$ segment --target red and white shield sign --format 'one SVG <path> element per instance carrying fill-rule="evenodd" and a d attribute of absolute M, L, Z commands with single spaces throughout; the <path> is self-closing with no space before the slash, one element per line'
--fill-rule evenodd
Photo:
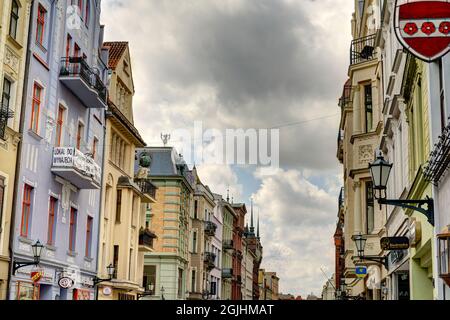
<path fill-rule="evenodd" d="M 397 37 L 402 44 L 410 53 L 427 62 L 432 62 L 447 54 L 450 50 L 450 2 L 447 0 L 396 0 L 395 9 L 395 29 Z"/>

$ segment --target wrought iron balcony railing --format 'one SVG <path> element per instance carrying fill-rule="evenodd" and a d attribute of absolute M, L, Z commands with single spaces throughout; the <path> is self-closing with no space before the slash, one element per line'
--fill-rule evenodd
<path fill-rule="evenodd" d="M 214 268 L 215 266 L 216 254 L 215 254 L 211 252 L 205 252 L 204 257 L 204 262 L 206 265 L 208 270 L 210 270 Z"/>
<path fill-rule="evenodd" d="M 138 178 L 134 179 L 134 181 L 139 187 L 142 192 L 149 195 L 154 199 L 156 198 L 156 193 L 157 187 L 148 179 L 137 179 Z"/>
<path fill-rule="evenodd" d="M 157 237 L 153 232 L 148 229 L 141 229 L 139 233 L 139 245 L 148 247 L 153 248 L 153 242 Z"/>
<path fill-rule="evenodd" d="M 223 269 L 222 270 L 222 278 L 228 279 L 233 277 L 233 269 L 231 268 L 225 268 Z"/>
<path fill-rule="evenodd" d="M 89 108 L 106 108 L 107 98 L 107 89 L 100 76 L 99 72 L 89 66 L 85 59 L 81 57 L 65 57 L 61 59 L 60 76 L 60 80 Z"/>
<path fill-rule="evenodd" d="M 223 245 L 222 243 L 223 249 L 234 249 L 234 245 L 233 240 L 223 240 Z"/>
<path fill-rule="evenodd" d="M 376 34 L 371 35 L 356 39 L 352 41 L 350 51 L 350 65 L 353 65 L 374 59 L 375 43 L 376 38 Z"/>
<path fill-rule="evenodd" d="M 424 170 L 424 176 L 426 180 L 435 184 L 436 186 L 440 182 L 442 178 L 446 173 L 449 167 L 450 163 L 450 123 L 443 131 L 432 151 L 429 158 L 428 163 Z"/>
<path fill-rule="evenodd" d="M 206 221 L 205 224 L 205 234 L 209 236 L 214 236 L 216 232 L 217 228 L 217 225 L 214 223 L 210 221 Z"/>
<path fill-rule="evenodd" d="M 340 99 L 339 100 L 339 107 L 343 108 L 346 107 L 351 100 L 352 87 L 350 83 L 347 82 L 344 86 L 342 95 Z"/>
<path fill-rule="evenodd" d="M 341 188 L 341 190 L 339 196 L 339 209 L 341 209 L 343 207 L 344 203 L 344 188 Z"/>
<path fill-rule="evenodd" d="M 0 107 L 0 139 L 4 139 L 5 137 L 6 132 L 6 128 L 8 120 L 9 119 L 14 117 L 14 112 L 11 110 L 10 110 L 8 106 L 4 104 L 1 104 Z"/>

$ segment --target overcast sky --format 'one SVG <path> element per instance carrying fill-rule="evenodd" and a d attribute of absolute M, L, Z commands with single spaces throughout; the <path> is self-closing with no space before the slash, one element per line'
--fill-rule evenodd
<path fill-rule="evenodd" d="M 347 72 L 352 1 L 345 0 L 134 0 L 102 0 L 102 23 L 106 25 L 105 41 L 130 41 L 136 93 L 134 101 L 135 123 L 148 145 L 161 146 L 160 134 L 180 128 L 192 128 L 194 120 L 202 120 L 204 128 L 271 128 L 281 126 L 280 139 L 281 172 L 273 176 L 262 175 L 256 166 L 234 167 L 215 165 L 204 165 L 198 168 L 202 181 L 214 191 L 225 195 L 228 185 L 236 202 L 246 202 L 250 208 L 250 196 L 255 198 L 255 212 L 261 215 L 261 235 L 264 248 L 263 268 L 279 273 L 281 292 L 306 295 L 312 292 L 320 296 L 325 279 L 320 270 L 321 266 L 330 277 L 334 268 L 332 239 L 337 215 L 337 198 L 341 182 L 341 169 L 336 159 L 336 146 L 339 117 L 337 104 Z"/>

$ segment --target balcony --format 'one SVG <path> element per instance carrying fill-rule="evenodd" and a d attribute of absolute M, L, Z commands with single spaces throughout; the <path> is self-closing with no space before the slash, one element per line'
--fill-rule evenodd
<path fill-rule="evenodd" d="M 351 82 L 349 79 L 344 86 L 342 95 L 340 99 L 339 100 L 339 107 L 341 108 L 345 108 L 351 101 L 352 87 Z"/>
<path fill-rule="evenodd" d="M 227 250 L 234 249 L 234 245 L 233 240 L 223 240 L 223 245 L 222 243 L 223 249 L 229 249 Z"/>
<path fill-rule="evenodd" d="M 216 224 L 210 221 L 207 221 L 205 224 L 205 234 L 209 236 L 214 236 L 216 232 L 217 226 Z"/>
<path fill-rule="evenodd" d="M 90 156 L 85 155 L 77 149 L 72 147 L 55 147 L 53 150 L 52 166 L 51 171 L 56 175 L 68 181 L 79 189 L 100 189 L 101 183 L 101 169 Z"/>
<path fill-rule="evenodd" d="M 139 251 L 143 251 L 152 252 L 153 250 L 153 242 L 157 237 L 153 232 L 148 229 L 144 229 L 142 228 L 139 233 Z"/>
<path fill-rule="evenodd" d="M 6 128 L 8 120 L 9 119 L 14 117 L 14 112 L 7 107 L 9 106 L 1 104 L 3 105 L 0 105 L 0 139 L 4 139 L 5 137 L 6 132 Z"/>
<path fill-rule="evenodd" d="M 435 145 L 433 150 L 430 155 L 427 166 L 425 167 L 424 172 L 425 179 L 430 182 L 431 182 L 437 186 L 447 174 L 448 168 L 450 164 L 450 125 L 448 125 L 443 131 L 442 135 L 438 139 L 438 141 Z"/>
<path fill-rule="evenodd" d="M 229 279 L 233 278 L 233 269 L 231 268 L 226 268 L 222 269 L 222 278 L 227 279 Z"/>
<path fill-rule="evenodd" d="M 343 208 L 344 204 L 344 198 L 345 200 L 344 195 L 344 188 L 341 188 L 341 189 L 338 200 L 339 205 L 338 208 L 339 209 Z"/>
<path fill-rule="evenodd" d="M 103 83 L 98 72 L 95 72 L 87 63 L 83 57 L 66 57 L 61 59 L 60 79 L 63 84 L 78 97 L 87 108 L 92 108 L 105 109 L 107 106 L 107 88 Z"/>
<path fill-rule="evenodd" d="M 134 181 L 139 187 L 141 191 L 145 196 L 146 194 L 146 199 L 142 199 L 144 203 L 155 203 L 156 201 L 156 193 L 157 187 L 148 179 L 139 179 L 135 178 Z"/>
<path fill-rule="evenodd" d="M 204 262 L 208 270 L 209 271 L 215 268 L 215 264 L 216 254 L 209 252 L 205 252 L 204 258 Z"/>
<path fill-rule="evenodd" d="M 374 54 L 375 48 L 375 44 L 376 34 L 356 39 L 352 41 L 350 51 L 350 65 L 353 65 L 372 60 L 375 58 Z"/>

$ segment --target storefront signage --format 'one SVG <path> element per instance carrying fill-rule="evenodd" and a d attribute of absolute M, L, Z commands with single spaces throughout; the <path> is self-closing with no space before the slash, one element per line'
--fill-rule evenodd
<path fill-rule="evenodd" d="M 64 289 L 68 289 L 72 287 L 74 285 L 74 281 L 71 278 L 67 277 L 63 277 L 59 279 L 58 283 L 60 287 Z"/>
<path fill-rule="evenodd" d="M 380 244 L 382 250 L 388 250 L 386 251 L 393 250 L 404 250 L 409 249 L 410 245 L 409 238 L 405 237 L 386 237 L 381 239 Z"/>
<path fill-rule="evenodd" d="M 112 290 L 111 287 L 104 287 L 102 290 L 103 295 L 108 296 L 110 296 L 112 294 Z"/>
<path fill-rule="evenodd" d="M 435 61 L 445 55 L 450 51 L 450 3 L 446 0 L 436 0 L 431 2 L 428 0 L 396 0 L 394 21 L 396 34 L 399 41 L 407 51 L 422 60 L 429 63 Z"/>
<path fill-rule="evenodd" d="M 367 274 L 367 267 L 363 266 L 357 266 L 355 270 L 355 273 L 358 278 L 364 278 Z"/>

